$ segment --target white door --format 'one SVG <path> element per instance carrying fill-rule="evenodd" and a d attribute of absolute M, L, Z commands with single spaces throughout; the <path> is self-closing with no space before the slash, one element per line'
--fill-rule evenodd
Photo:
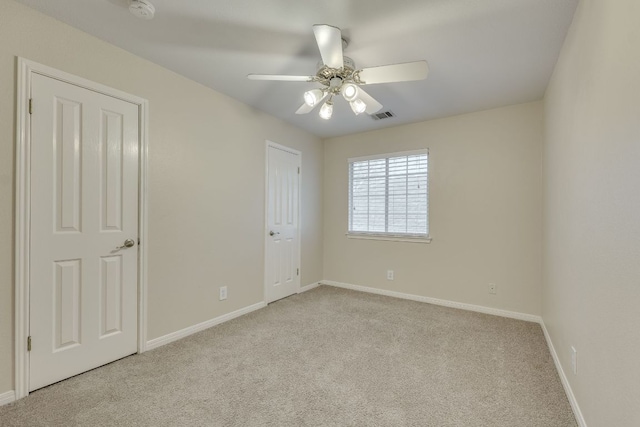
<path fill-rule="evenodd" d="M 139 135 L 138 106 L 121 100 L 54 79 L 34 74 L 32 81 L 31 149 L 30 292 L 30 311 L 29 334 L 31 338 L 29 389 L 33 390 L 137 352 L 138 159 Z M 127 238 L 129 247 L 123 247 Z"/>
<path fill-rule="evenodd" d="M 288 296 L 297 292 L 299 288 L 299 255 L 300 251 L 299 234 L 299 200 L 300 154 L 286 148 L 269 144 L 267 151 L 267 174 L 268 178 L 267 189 L 266 283 L 266 302 L 269 303 Z"/>

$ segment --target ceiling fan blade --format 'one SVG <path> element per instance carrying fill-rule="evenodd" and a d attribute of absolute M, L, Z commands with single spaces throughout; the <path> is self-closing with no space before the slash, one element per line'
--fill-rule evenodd
<path fill-rule="evenodd" d="M 311 112 L 315 107 L 316 106 L 310 106 L 305 103 L 303 103 L 301 107 L 294 113 L 297 114 L 307 114 Z"/>
<path fill-rule="evenodd" d="M 362 84 L 373 84 L 397 82 L 421 80 L 426 79 L 428 72 L 428 65 L 426 61 L 418 61 L 414 62 L 388 65 L 366 68 L 359 71 L 359 76 Z"/>
<path fill-rule="evenodd" d="M 281 75 L 268 75 L 254 74 L 250 74 L 246 77 L 251 80 L 272 81 L 285 81 L 306 82 L 310 82 L 314 81 L 315 76 L 303 76 Z"/>
<path fill-rule="evenodd" d="M 379 111 L 383 106 L 371 96 L 360 87 L 358 87 L 358 93 L 357 97 L 364 101 L 367 106 L 365 112 L 368 114 L 373 114 Z"/>
<path fill-rule="evenodd" d="M 327 25 L 314 25 L 313 28 L 314 33 L 323 62 L 327 67 L 339 69 L 343 67 L 343 52 L 341 31 L 339 28 Z"/>

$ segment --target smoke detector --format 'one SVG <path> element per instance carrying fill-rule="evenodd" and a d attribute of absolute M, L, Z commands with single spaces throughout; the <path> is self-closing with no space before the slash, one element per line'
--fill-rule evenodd
<path fill-rule="evenodd" d="M 142 19 L 149 20 L 153 18 L 155 11 L 155 7 L 149 1 L 145 0 L 130 0 L 129 11 L 135 16 Z"/>

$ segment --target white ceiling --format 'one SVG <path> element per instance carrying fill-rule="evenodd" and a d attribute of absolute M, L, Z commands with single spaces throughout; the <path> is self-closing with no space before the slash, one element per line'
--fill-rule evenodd
<path fill-rule="evenodd" d="M 337 136 L 541 99 L 545 90 L 579 0 L 214 0 L 151 0 L 157 11 L 152 21 L 139 20 L 128 12 L 128 0 L 17 0 L 82 30 L 322 137 Z M 377 121 L 366 115 L 355 116 L 343 99 L 336 100 L 334 115 L 329 121 L 321 120 L 315 111 L 307 115 L 296 115 L 304 91 L 317 86 L 313 83 L 248 81 L 245 76 L 250 73 L 312 75 L 320 58 L 312 31 L 312 24 L 329 24 L 341 28 L 349 43 L 344 55 L 353 58 L 358 68 L 427 59 L 430 67 L 429 78 L 424 81 L 367 86 L 367 91 L 398 117 Z"/>

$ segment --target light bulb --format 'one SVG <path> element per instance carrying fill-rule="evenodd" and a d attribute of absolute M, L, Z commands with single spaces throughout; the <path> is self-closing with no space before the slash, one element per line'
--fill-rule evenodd
<path fill-rule="evenodd" d="M 354 100 L 358 93 L 357 88 L 354 84 L 347 84 L 342 87 L 342 94 L 345 99 L 345 100 L 350 101 L 349 102 Z"/>
<path fill-rule="evenodd" d="M 324 95 L 323 91 L 319 89 L 314 89 L 308 91 L 304 93 L 304 100 L 305 104 L 311 107 L 315 106 L 322 98 Z"/>
<path fill-rule="evenodd" d="M 333 109 L 333 105 L 331 101 L 327 101 L 321 108 L 319 112 L 319 116 L 323 119 L 327 120 L 331 118 L 332 117 Z"/>
<path fill-rule="evenodd" d="M 362 100 L 358 98 L 357 98 L 350 102 L 350 104 L 352 111 L 357 115 L 358 115 L 366 111 L 367 106 L 365 102 Z"/>

